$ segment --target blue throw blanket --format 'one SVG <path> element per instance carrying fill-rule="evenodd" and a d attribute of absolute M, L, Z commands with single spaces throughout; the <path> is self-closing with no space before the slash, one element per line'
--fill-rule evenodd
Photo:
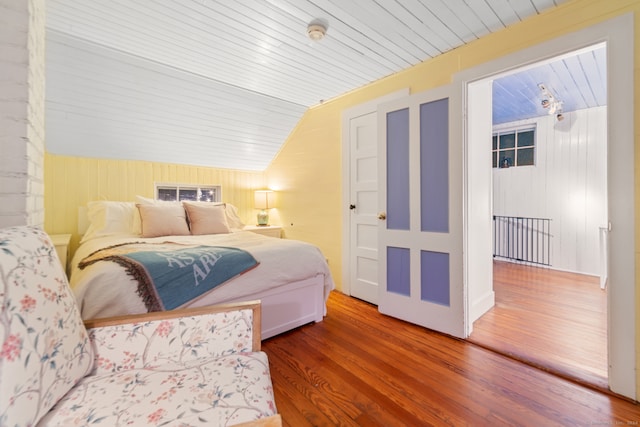
<path fill-rule="evenodd" d="M 125 268 L 128 274 L 137 280 L 138 284 L 137 292 L 144 302 L 148 311 L 170 310 L 178 307 L 235 277 L 255 267 L 259 264 L 251 254 L 239 248 L 215 246 L 199 246 L 176 249 L 165 244 L 156 250 L 139 250 L 140 242 L 104 249 L 85 258 L 79 265 L 81 269 L 100 260 L 116 262 Z"/>

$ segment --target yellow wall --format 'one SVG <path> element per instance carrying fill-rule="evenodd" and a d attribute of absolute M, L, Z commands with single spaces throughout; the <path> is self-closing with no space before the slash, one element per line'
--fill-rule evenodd
<path fill-rule="evenodd" d="M 554 10 L 532 18 L 499 32 L 484 37 L 469 44 L 313 108 L 305 114 L 279 154 L 267 170 L 267 185 L 284 189 L 280 198 L 281 214 L 287 237 L 310 241 L 319 246 L 329 260 L 338 288 L 342 289 L 342 214 L 347 207 L 342 204 L 341 114 L 343 110 L 384 95 L 407 87 L 414 93 L 450 83 L 455 73 L 557 37 L 592 25 L 628 12 L 634 12 L 636 29 L 634 72 L 637 76 L 640 62 L 640 33 L 638 23 L 640 0 L 575 0 L 562 5 Z M 635 95 L 636 132 L 640 132 L 640 97 Z M 636 210 L 640 213 L 640 194 L 636 194 Z M 636 306 L 640 306 L 640 288 L 636 293 Z M 636 228 L 640 234 L 640 223 L 636 219 Z M 636 246 L 636 259 L 640 260 L 640 253 Z M 640 322 L 636 321 L 636 330 L 640 332 Z M 640 173 L 636 172 L 636 181 L 639 182 Z M 635 84 L 637 95 L 640 85 Z M 636 134 L 636 147 L 639 139 Z"/>
<path fill-rule="evenodd" d="M 152 162 L 96 159 L 62 156 L 45 154 L 45 228 L 48 233 L 53 234 L 72 233 L 71 251 L 76 249 L 79 238 L 77 233 L 78 207 L 85 206 L 88 201 L 97 200 L 134 201 L 136 195 L 154 197 L 154 182 L 171 182 L 183 184 L 205 184 L 222 185 L 222 200 L 238 207 L 240 218 L 249 223 L 256 220 L 253 208 L 253 190 L 263 188 L 264 180 L 264 172 L 248 172 Z"/>

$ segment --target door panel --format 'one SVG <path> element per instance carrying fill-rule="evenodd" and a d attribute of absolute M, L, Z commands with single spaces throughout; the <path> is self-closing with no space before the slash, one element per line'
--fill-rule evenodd
<path fill-rule="evenodd" d="M 409 162 L 410 156 L 409 149 L 410 145 L 409 128 L 409 109 L 405 109 L 389 112 L 386 119 L 387 123 L 387 132 L 385 132 L 388 146 L 393 148 L 386 151 L 386 165 L 380 165 L 387 170 L 386 187 L 395 190 L 388 192 L 386 203 L 379 206 L 386 206 L 387 228 L 397 230 L 410 230 L 410 202 L 409 183 L 410 179 Z"/>
<path fill-rule="evenodd" d="M 450 306 L 450 296 L 449 292 L 450 282 L 449 271 L 450 267 L 449 254 L 440 252 L 422 250 L 421 253 L 421 300 L 438 304 L 445 306 Z"/>
<path fill-rule="evenodd" d="M 448 98 L 424 103 L 420 105 L 420 196 L 421 231 L 447 233 L 449 228 L 448 181 L 448 126 L 444 125 L 448 122 Z"/>
<path fill-rule="evenodd" d="M 387 292 L 389 292 L 405 296 L 410 296 L 411 292 L 410 291 L 410 253 L 409 249 L 389 246 L 387 248 Z"/>
<path fill-rule="evenodd" d="M 378 173 L 377 148 L 377 114 L 373 112 L 350 119 L 349 123 L 350 129 L 350 198 L 352 205 L 350 220 L 350 239 L 351 257 L 350 292 L 352 296 L 376 304 L 378 299 L 378 225 L 377 216 L 378 212 L 377 177 Z"/>
<path fill-rule="evenodd" d="M 386 221 L 381 214 L 378 237 L 379 273 L 379 312 L 452 335 L 462 337 L 466 335 L 463 293 L 462 254 L 462 163 L 461 132 L 452 126 L 452 114 L 457 111 L 455 121 L 460 123 L 459 110 L 460 103 L 459 94 L 454 96 L 451 85 L 385 104 L 378 109 L 379 134 L 384 136 L 380 142 L 378 152 L 379 179 L 378 184 L 379 206 L 386 206 Z"/>

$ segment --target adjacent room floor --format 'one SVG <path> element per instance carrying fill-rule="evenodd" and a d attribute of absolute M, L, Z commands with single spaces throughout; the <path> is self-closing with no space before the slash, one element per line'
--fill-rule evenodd
<path fill-rule="evenodd" d="M 596 277 L 504 262 L 494 261 L 494 285 L 496 304 L 492 309 L 474 323 L 470 341 L 562 376 L 607 390 L 607 300 L 606 291 L 600 288 L 599 281 Z"/>

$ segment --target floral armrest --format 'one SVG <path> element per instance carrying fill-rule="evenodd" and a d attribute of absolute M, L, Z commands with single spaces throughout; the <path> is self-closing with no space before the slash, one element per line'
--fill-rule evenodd
<path fill-rule="evenodd" d="M 245 303 L 239 303 L 190 309 L 151 313 L 94 320 L 85 322 L 95 353 L 95 362 L 93 374 L 108 373 L 141 368 L 151 368 L 163 365 L 183 366 L 196 359 L 215 357 L 241 352 L 260 351 L 260 321 L 261 309 L 259 300 Z"/>

